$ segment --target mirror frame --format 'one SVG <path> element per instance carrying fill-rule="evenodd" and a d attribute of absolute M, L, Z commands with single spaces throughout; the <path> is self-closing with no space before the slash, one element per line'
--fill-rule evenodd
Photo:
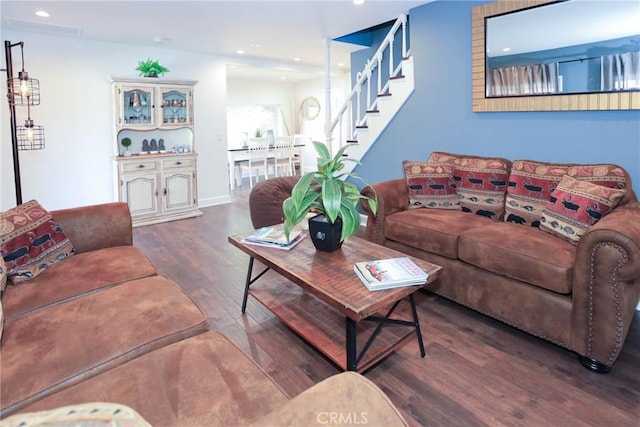
<path fill-rule="evenodd" d="M 485 39 L 485 18 L 492 16 L 516 11 L 554 2 L 556 0 L 497 0 L 497 1 L 474 7 L 472 11 L 472 108 L 474 112 L 542 111 L 576 111 L 599 110 L 640 110 L 640 92 L 599 93 L 579 94 L 551 95 L 486 98 L 485 93 L 485 58 L 486 54 Z"/>
<path fill-rule="evenodd" d="M 313 97 L 306 97 L 302 102 L 300 106 L 300 112 L 303 118 L 310 121 L 315 120 L 319 116 L 321 107 L 319 102 L 317 98 Z M 308 107 L 313 107 L 315 110 L 315 114 L 311 114 Z"/>

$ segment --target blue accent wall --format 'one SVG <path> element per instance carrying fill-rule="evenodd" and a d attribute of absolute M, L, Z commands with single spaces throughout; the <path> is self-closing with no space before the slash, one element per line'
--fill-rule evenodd
<path fill-rule="evenodd" d="M 630 172 L 637 194 L 640 187 L 640 111 L 536 112 L 473 113 L 472 109 L 471 56 L 471 12 L 473 7 L 488 2 L 441 0 L 409 10 L 410 24 L 411 53 L 414 58 L 415 78 L 415 90 L 404 106 L 363 159 L 356 171 L 371 183 L 403 177 L 402 160 L 425 160 L 431 152 L 437 151 L 505 157 L 511 160 L 526 159 L 551 162 L 582 163 L 614 163 L 622 166 Z M 366 60 L 367 50 L 353 53 L 352 70 L 357 71 Z"/>

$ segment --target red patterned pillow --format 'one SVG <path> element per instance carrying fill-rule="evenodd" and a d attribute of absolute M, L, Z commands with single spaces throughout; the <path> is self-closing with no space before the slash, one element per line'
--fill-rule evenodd
<path fill-rule="evenodd" d="M 0 298 L 2 295 L 6 287 L 7 279 L 7 269 L 5 264 L 4 259 L 1 255 L 0 258 Z"/>
<path fill-rule="evenodd" d="M 442 152 L 434 152 L 429 155 L 427 162 L 434 162 L 445 163 L 453 165 L 455 161 L 460 158 L 465 157 L 457 154 Z"/>
<path fill-rule="evenodd" d="M 510 162 L 506 160 L 497 158 L 478 158 L 464 157 L 455 160 L 454 180 L 456 181 L 457 193 L 462 210 L 485 216 L 495 221 L 501 220 L 504 213 L 504 206 Z"/>
<path fill-rule="evenodd" d="M 609 164 L 586 165 L 566 164 L 555 164 L 523 160 L 518 160 L 513 162 L 508 184 L 505 208 L 505 221 L 529 225 L 537 227 L 539 225 L 543 210 L 551 194 L 565 175 L 569 175 L 580 181 L 585 181 L 610 188 L 625 189 L 627 185 L 628 175 L 620 166 Z"/>
<path fill-rule="evenodd" d="M 594 224 L 616 206 L 625 194 L 624 190 L 610 188 L 584 181 L 580 181 L 566 174 L 560 182 L 555 190 L 551 193 L 551 197 L 544 207 L 540 222 L 540 229 L 562 238 L 573 244 L 577 243 L 585 232 Z"/>
<path fill-rule="evenodd" d="M 409 194 L 410 209 L 425 207 L 430 208 L 459 210 L 460 207 L 453 177 L 453 166 L 449 164 L 445 164 L 436 162 L 425 162 L 403 161 L 403 167 Z"/>
<path fill-rule="evenodd" d="M 0 214 L 0 230 L 2 231 L 0 241 L 0 252 L 6 264 L 8 276 L 14 284 L 26 281 L 34 277 L 53 264 L 66 258 L 74 253 L 73 245 L 53 218 L 37 201 L 32 200 Z"/>

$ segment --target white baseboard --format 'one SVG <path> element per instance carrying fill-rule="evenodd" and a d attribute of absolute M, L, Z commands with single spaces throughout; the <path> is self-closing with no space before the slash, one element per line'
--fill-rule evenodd
<path fill-rule="evenodd" d="M 198 207 L 202 208 L 212 206 L 224 204 L 231 203 L 231 199 L 230 195 L 223 195 L 225 196 L 221 196 L 209 198 L 198 199 Z"/>

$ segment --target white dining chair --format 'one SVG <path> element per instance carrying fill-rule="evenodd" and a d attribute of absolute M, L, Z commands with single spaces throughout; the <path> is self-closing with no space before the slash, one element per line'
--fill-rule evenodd
<path fill-rule="evenodd" d="M 262 175 L 266 181 L 269 175 L 269 161 L 273 156 L 269 146 L 271 139 L 267 137 L 255 137 L 253 138 L 249 138 L 248 145 L 248 160 L 240 163 L 240 177 L 244 176 L 244 172 L 248 171 L 250 187 L 252 188 L 254 175 L 257 182 Z"/>
<path fill-rule="evenodd" d="M 274 167 L 275 176 L 291 176 L 295 175 L 294 162 L 294 136 L 282 136 L 275 139 L 273 163 Z"/>

